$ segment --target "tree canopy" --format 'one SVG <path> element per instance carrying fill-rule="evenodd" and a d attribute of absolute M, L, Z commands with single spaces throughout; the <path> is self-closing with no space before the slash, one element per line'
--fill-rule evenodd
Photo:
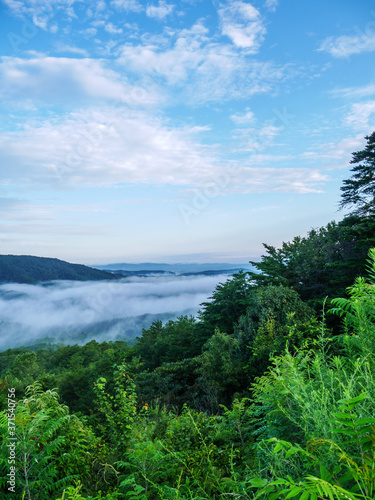
<path fill-rule="evenodd" d="M 249 273 L 253 282 L 258 286 L 273 285 L 281 285 L 291 287 L 299 293 L 302 299 L 313 302 L 318 300 L 318 308 L 321 300 L 327 296 L 343 296 L 347 287 L 351 284 L 356 277 L 366 272 L 366 258 L 369 248 L 375 245 L 375 219 L 371 217 L 348 216 L 338 223 L 332 222 L 323 227 L 311 230 L 306 237 L 297 236 L 290 242 L 283 242 L 280 248 L 276 248 L 270 245 L 264 244 L 267 253 L 261 257 L 261 262 L 251 262 L 261 273 Z"/>

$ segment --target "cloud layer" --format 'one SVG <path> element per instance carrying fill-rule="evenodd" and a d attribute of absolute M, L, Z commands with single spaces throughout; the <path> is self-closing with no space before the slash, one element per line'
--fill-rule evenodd
<path fill-rule="evenodd" d="M 95 339 L 100 341 L 131 338 L 142 334 L 142 328 L 147 327 L 157 318 L 170 319 L 183 314 L 196 314 L 200 305 L 211 295 L 217 283 L 226 281 L 227 275 L 209 277 L 162 277 L 130 278 L 115 282 L 53 282 L 47 286 L 14 284 L 0 285 L 0 349 L 31 344 L 46 337 L 52 337 L 56 342 L 75 343 Z"/>

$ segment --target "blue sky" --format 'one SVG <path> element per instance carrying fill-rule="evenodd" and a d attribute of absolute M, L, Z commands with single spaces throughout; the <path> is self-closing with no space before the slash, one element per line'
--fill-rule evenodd
<path fill-rule="evenodd" d="M 293 1 L 282 0 L 232 1 L 168 1 L 108 0 L 92 1 L 58 0 L 0 0 L 0 158 L 0 253 L 48 256 L 88 264 L 153 261 L 244 262 L 262 255 L 262 242 L 277 245 L 345 214 L 337 211 L 342 180 L 349 177 L 351 153 L 365 147 L 365 136 L 375 130 L 375 8 L 372 1 L 335 0 Z"/>

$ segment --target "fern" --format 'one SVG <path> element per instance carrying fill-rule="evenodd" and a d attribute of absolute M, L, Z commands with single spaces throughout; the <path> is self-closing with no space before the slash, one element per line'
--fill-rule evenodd
<path fill-rule="evenodd" d="M 259 478 L 250 479 L 249 485 L 253 488 L 258 488 L 255 498 L 265 497 L 271 500 L 282 498 L 287 499 L 297 497 L 301 500 L 320 499 L 341 500 L 345 499 L 352 500 L 360 499 L 365 500 L 373 500 L 375 491 L 375 417 L 359 417 L 355 410 L 361 411 L 361 405 L 368 397 L 364 392 L 354 398 L 348 398 L 341 401 L 340 411 L 332 416 L 332 425 L 336 426 L 335 432 L 346 437 L 345 441 L 340 445 L 328 439 L 314 438 L 310 440 L 306 449 L 286 441 L 275 439 L 267 440 L 271 443 L 275 443 L 273 453 L 278 454 L 282 452 L 285 460 L 296 454 L 315 469 L 319 463 L 319 476 L 309 475 L 300 481 L 295 481 L 289 476 L 268 482 Z M 333 471 L 329 471 L 321 460 L 327 448 L 330 453 L 336 456 L 337 464 Z"/>

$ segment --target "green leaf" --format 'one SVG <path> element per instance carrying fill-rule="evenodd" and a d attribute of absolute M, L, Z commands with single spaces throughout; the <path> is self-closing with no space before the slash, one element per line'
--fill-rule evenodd
<path fill-rule="evenodd" d="M 264 487 L 267 483 L 267 481 L 263 479 L 259 478 L 254 478 L 250 480 L 250 485 L 253 487 L 260 488 Z"/>
<path fill-rule="evenodd" d="M 284 448 L 282 444 L 283 443 L 278 442 L 273 450 L 273 453 L 277 453 Z"/>
<path fill-rule="evenodd" d="M 361 393 L 360 395 L 349 400 L 346 400 L 346 404 L 351 405 L 355 404 L 355 405 L 360 402 L 364 400 L 364 399 L 368 399 L 369 395 L 365 393 Z"/>
<path fill-rule="evenodd" d="M 304 489 L 298 486 L 294 486 L 291 490 L 290 492 L 286 497 L 286 499 L 292 498 L 296 496 Z"/>
<path fill-rule="evenodd" d="M 294 448 L 294 447 L 290 449 L 289 449 L 285 455 L 285 458 L 288 458 L 293 455 L 299 452 L 298 448 Z"/>
<path fill-rule="evenodd" d="M 339 413 L 334 413 L 333 416 L 334 416 L 341 419 L 350 419 L 350 421 L 353 417 L 350 413 L 346 413 L 338 412 Z M 356 418 L 355 416 L 354 418 Z"/>
<path fill-rule="evenodd" d="M 283 492 L 274 492 L 270 494 L 269 493 L 268 499 L 271 500 L 275 500 L 281 497 L 282 493 Z"/>
<path fill-rule="evenodd" d="M 351 430 L 347 429 L 333 429 L 332 432 L 337 433 L 348 435 L 356 435 L 356 431 L 355 429 Z"/>
<path fill-rule="evenodd" d="M 304 491 L 301 496 L 299 500 L 307 500 L 309 498 L 310 494 L 308 491 Z"/>
<path fill-rule="evenodd" d="M 371 417 L 367 417 L 369 418 L 361 418 L 357 420 L 356 420 L 355 424 L 359 426 L 364 425 L 371 424 L 375 424 L 375 418 Z"/>

